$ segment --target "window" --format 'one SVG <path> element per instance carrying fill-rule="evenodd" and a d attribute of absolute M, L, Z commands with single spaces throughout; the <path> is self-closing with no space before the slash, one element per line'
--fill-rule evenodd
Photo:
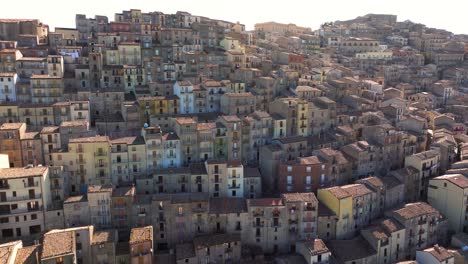
<path fill-rule="evenodd" d="M 183 214 L 183 207 L 179 207 L 178 210 L 178 214 L 181 215 Z"/>

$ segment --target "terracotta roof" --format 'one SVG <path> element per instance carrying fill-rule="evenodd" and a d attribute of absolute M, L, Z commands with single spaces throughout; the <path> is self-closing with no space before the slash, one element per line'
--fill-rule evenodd
<path fill-rule="evenodd" d="M 72 196 L 68 198 L 64 201 L 64 204 L 73 203 L 82 202 L 86 202 L 87 200 L 87 199 L 86 195 L 80 195 L 78 196 Z"/>
<path fill-rule="evenodd" d="M 83 126 L 87 126 L 88 124 L 88 122 L 83 120 L 81 121 L 77 120 L 75 121 L 63 121 L 60 125 L 60 127 L 72 127 Z"/>
<path fill-rule="evenodd" d="M 242 198 L 210 198 L 209 203 L 209 213 L 212 214 L 231 214 L 242 213 L 247 212 L 247 206 L 246 199 Z"/>
<path fill-rule="evenodd" d="M 412 155 L 422 160 L 430 159 L 435 157 L 438 156 L 439 156 L 439 152 L 435 150 L 430 150 L 422 152 Z"/>
<path fill-rule="evenodd" d="M 146 227 L 136 228 L 132 228 L 131 230 L 130 239 L 129 241 L 130 245 L 138 243 L 140 243 L 148 241 L 152 242 L 153 240 L 153 230 L 152 226 L 148 226 Z"/>
<path fill-rule="evenodd" d="M 13 257 L 12 254 L 14 247 L 18 245 L 22 241 L 13 241 L 13 242 L 2 244 L 0 244 L 0 264 L 9 264 L 12 259 L 11 258 Z"/>
<path fill-rule="evenodd" d="M 403 207 L 399 209 L 394 210 L 394 213 L 404 219 L 410 219 L 418 217 L 432 213 L 438 212 L 437 210 L 428 204 L 424 202 L 416 202 L 418 203 L 413 203 L 407 204 Z"/>
<path fill-rule="evenodd" d="M 22 128 L 20 127 L 27 125 L 24 123 L 4 123 L 0 126 L 0 130 L 16 130 Z"/>
<path fill-rule="evenodd" d="M 134 137 L 125 137 L 114 139 L 109 142 L 112 144 L 125 144 L 130 145 L 135 141 L 136 137 L 132 136 Z"/>
<path fill-rule="evenodd" d="M 12 77 L 17 74 L 13 72 L 0 72 L 0 77 Z"/>
<path fill-rule="evenodd" d="M 310 156 L 308 157 L 300 157 L 299 160 L 299 164 L 307 165 L 320 164 L 323 162 L 316 156 Z"/>
<path fill-rule="evenodd" d="M 175 119 L 178 124 L 186 125 L 187 124 L 193 124 L 197 123 L 193 118 L 185 117 L 179 117 L 175 118 Z"/>
<path fill-rule="evenodd" d="M 39 136 L 39 132 L 25 132 L 22 137 L 21 139 L 28 140 L 36 139 L 40 138 L 37 136 Z"/>
<path fill-rule="evenodd" d="M 423 251 L 426 252 L 430 254 L 441 263 L 451 258 L 454 258 L 454 255 L 446 249 L 443 247 L 437 244 L 433 246 L 435 247 L 428 248 Z"/>
<path fill-rule="evenodd" d="M 115 242 L 115 230 L 104 230 L 102 231 L 95 231 L 92 238 L 92 243 L 93 245 L 106 243 L 109 242 Z"/>
<path fill-rule="evenodd" d="M 111 186 L 101 185 L 89 185 L 87 191 L 89 193 L 109 192 L 112 192 L 112 188 Z"/>
<path fill-rule="evenodd" d="M 35 177 L 42 177 L 44 173 L 48 170 L 48 167 L 34 167 L 30 168 L 24 167 L 26 168 L 8 168 L 0 169 L 0 179 L 12 179 L 16 178 Z"/>
<path fill-rule="evenodd" d="M 337 186 L 325 189 L 326 190 L 327 190 L 334 196 L 338 199 L 343 199 L 348 197 L 352 197 L 350 196 L 352 195 L 345 190 L 340 187 Z"/>
<path fill-rule="evenodd" d="M 179 86 L 192 86 L 192 83 L 188 81 L 178 81 L 177 84 L 178 82 Z"/>
<path fill-rule="evenodd" d="M 75 244 L 75 239 L 74 232 L 70 231 L 51 231 L 44 235 L 42 252 L 41 259 L 46 259 L 58 256 L 72 254 L 74 250 Z"/>
<path fill-rule="evenodd" d="M 196 257 L 195 251 L 193 243 L 185 243 L 183 244 L 177 244 L 175 248 L 176 258 L 177 261 L 186 259 Z"/>
<path fill-rule="evenodd" d="M 394 220 L 392 219 L 385 219 L 380 222 L 380 225 L 386 232 L 391 233 L 395 232 L 399 230 L 402 230 L 404 227 L 400 224 Z"/>
<path fill-rule="evenodd" d="M 317 204 L 319 202 L 318 201 L 314 193 L 310 192 L 311 193 L 286 193 L 282 194 L 282 195 L 286 202 L 305 202 Z"/>
<path fill-rule="evenodd" d="M 107 136 L 96 136 L 92 137 L 87 137 L 70 139 L 69 142 L 70 143 L 88 143 L 105 142 L 109 142 L 109 137 Z"/>
<path fill-rule="evenodd" d="M 228 160 L 226 161 L 227 167 L 240 167 L 242 166 L 242 162 L 239 160 Z"/>
<path fill-rule="evenodd" d="M 440 177 L 436 177 L 432 180 L 446 180 L 463 189 L 468 188 L 468 178 L 461 174 L 447 174 L 449 175 L 438 176 Z"/>
<path fill-rule="evenodd" d="M 282 199 L 278 198 L 258 198 L 256 199 L 248 199 L 248 202 L 249 206 L 263 207 L 278 206 L 284 206 Z"/>
<path fill-rule="evenodd" d="M 216 124 L 215 122 L 211 122 L 209 123 L 197 123 L 197 130 L 210 130 L 216 128 Z"/>
<path fill-rule="evenodd" d="M 47 133 L 52 133 L 57 132 L 58 134 L 59 130 L 59 127 L 57 126 L 46 126 L 48 127 L 43 127 L 40 133 L 42 134 Z"/>
<path fill-rule="evenodd" d="M 312 241 L 313 240 L 307 241 L 303 241 L 299 242 L 304 244 L 304 245 L 308 250 L 311 256 L 313 256 L 329 252 L 330 251 L 325 244 L 321 239 L 315 239 Z"/>
<path fill-rule="evenodd" d="M 38 254 L 39 249 L 39 245 L 35 245 L 31 246 L 25 247 L 18 249 L 15 261 L 14 263 L 17 264 L 37 264 L 37 258 L 36 254 Z"/>
<path fill-rule="evenodd" d="M 373 191 L 369 189 L 369 188 L 362 184 L 349 184 L 351 185 L 347 185 L 340 187 L 354 197 L 358 197 L 372 193 Z"/>

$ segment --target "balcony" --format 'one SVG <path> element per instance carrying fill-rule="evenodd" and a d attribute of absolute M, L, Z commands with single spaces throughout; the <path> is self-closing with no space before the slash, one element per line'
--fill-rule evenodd
<path fill-rule="evenodd" d="M 298 224 L 298 220 L 296 219 L 289 219 L 289 224 Z"/>
<path fill-rule="evenodd" d="M 58 141 L 55 137 L 54 139 L 44 139 L 43 142 L 45 144 L 49 144 L 58 143 Z"/>
<path fill-rule="evenodd" d="M 80 176 L 85 176 L 86 174 L 86 170 L 78 170 L 77 169 L 76 174 Z"/>
<path fill-rule="evenodd" d="M 63 187 L 59 184 L 53 184 L 51 187 L 52 190 L 61 190 L 62 188 Z"/>
<path fill-rule="evenodd" d="M 240 174 L 228 174 L 228 178 L 232 179 L 239 178 L 240 178 Z"/>
<path fill-rule="evenodd" d="M 80 105 L 82 106 L 78 105 L 75 105 L 74 108 L 75 111 L 85 111 L 89 110 L 88 105 Z"/>
<path fill-rule="evenodd" d="M 76 162 L 76 164 L 86 164 L 86 160 L 84 159 L 77 159 Z"/>
<path fill-rule="evenodd" d="M 304 233 L 313 233 L 314 231 L 314 229 L 312 228 L 305 228 L 303 229 Z"/>
<path fill-rule="evenodd" d="M 15 197 L 7 197 L 6 200 L 0 201 L 0 203 L 4 202 L 8 202 L 25 201 L 39 199 L 43 198 L 41 194 L 36 194 L 34 195 L 17 196 Z"/>
<path fill-rule="evenodd" d="M 96 157 L 106 157 L 107 156 L 107 152 L 95 152 L 94 155 Z"/>
<path fill-rule="evenodd" d="M 230 189 L 239 189 L 240 188 L 240 184 L 229 184 L 228 187 Z"/>
<path fill-rule="evenodd" d="M 264 216 L 264 212 L 262 211 L 254 211 L 253 214 L 254 217 L 263 217 Z"/>
<path fill-rule="evenodd" d="M 39 186 L 39 182 L 35 181 L 37 182 L 25 182 L 24 185 L 25 188 L 30 187 L 37 187 Z"/>
<path fill-rule="evenodd" d="M 106 167 L 107 164 L 105 163 L 96 163 L 95 166 L 95 168 L 102 168 Z"/>
<path fill-rule="evenodd" d="M 178 183 L 182 184 L 183 183 L 188 183 L 188 179 L 186 178 L 181 178 L 183 179 L 178 179 Z"/>
<path fill-rule="evenodd" d="M 262 222 L 253 222 L 252 226 L 255 228 L 262 227 L 264 226 L 264 223 Z"/>
<path fill-rule="evenodd" d="M 208 209 L 204 208 L 204 207 L 199 208 L 201 207 L 196 207 L 192 208 L 192 211 L 197 213 L 204 212 Z"/>
<path fill-rule="evenodd" d="M 294 228 L 290 228 L 289 231 L 289 232 L 294 234 L 297 233 L 297 229 L 293 227 Z"/>

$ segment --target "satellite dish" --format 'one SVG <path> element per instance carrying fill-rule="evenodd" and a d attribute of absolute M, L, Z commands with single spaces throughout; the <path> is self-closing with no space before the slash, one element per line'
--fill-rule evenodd
<path fill-rule="evenodd" d="M 144 123 L 144 128 L 148 128 L 149 127 L 148 123 Z"/>

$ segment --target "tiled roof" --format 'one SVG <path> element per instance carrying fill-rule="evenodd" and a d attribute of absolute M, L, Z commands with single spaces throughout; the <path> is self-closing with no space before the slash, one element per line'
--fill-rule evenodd
<path fill-rule="evenodd" d="M 404 219 L 410 219 L 424 215 L 426 215 L 432 213 L 438 212 L 437 210 L 428 204 L 424 202 L 416 202 L 418 203 L 413 203 L 407 204 L 403 207 L 399 209 L 394 210 L 394 213 Z"/>
<path fill-rule="evenodd" d="M 64 201 L 64 204 L 73 203 L 82 202 L 86 202 L 87 200 L 87 199 L 86 195 L 80 195 L 78 196 L 72 196 L 68 198 Z"/>
<path fill-rule="evenodd" d="M 305 247 L 309 250 L 309 253 L 313 256 L 329 252 L 329 250 L 325 244 L 321 239 L 315 239 L 313 240 L 300 242 L 303 243 Z"/>
<path fill-rule="evenodd" d="M 0 244 L 0 264 L 9 264 L 11 260 L 14 247 L 19 243 L 21 243 L 21 241 L 13 241 L 13 242 L 2 244 Z"/>
<path fill-rule="evenodd" d="M 446 180 L 463 189 L 468 188 L 468 178 L 463 175 L 459 174 L 448 174 L 450 175 L 445 175 L 434 178 L 433 180 Z"/>
<path fill-rule="evenodd" d="M 209 210 L 210 214 L 231 214 L 242 213 L 247 212 L 247 206 L 246 199 L 242 198 L 210 198 L 209 203 Z"/>
<path fill-rule="evenodd" d="M 310 192 L 311 193 L 286 193 L 282 195 L 286 202 L 307 202 L 317 204 L 318 202 L 318 201 L 314 193 Z"/>
<path fill-rule="evenodd" d="M 44 235 L 42 254 L 41 257 L 43 259 L 53 258 L 52 257 L 70 254 L 72 254 L 74 250 L 75 243 L 74 232 L 70 231 L 52 231 Z"/>
<path fill-rule="evenodd" d="M 34 177 L 38 177 L 43 175 L 48 169 L 48 167 L 36 167 L 28 168 L 24 167 L 26 168 L 8 168 L 0 169 L 0 179 L 10 179 L 17 178 Z"/>
<path fill-rule="evenodd" d="M 105 142 L 109 142 L 109 137 L 107 136 L 96 136 L 92 137 L 87 137 L 70 139 L 69 142 L 70 143 L 88 143 Z"/>
<path fill-rule="evenodd" d="M 25 247 L 18 249 L 15 261 L 14 263 L 17 264 L 37 264 L 37 258 L 36 254 L 38 254 L 39 249 L 39 245 L 35 245 L 31 246 Z"/>
<path fill-rule="evenodd" d="M 345 190 L 340 187 L 337 186 L 325 189 L 326 190 L 327 190 L 334 196 L 338 199 L 343 199 L 348 197 L 352 197 L 350 196 L 352 195 Z"/>
<path fill-rule="evenodd" d="M 374 250 L 370 244 L 361 236 L 358 237 L 351 240 L 333 240 L 326 243 L 327 246 L 330 250 L 340 262 L 339 263 L 351 262 L 351 261 L 369 257 L 378 253 Z"/>
<path fill-rule="evenodd" d="M 261 207 L 280 206 L 284 206 L 284 204 L 281 198 L 258 198 L 256 199 L 248 199 L 248 202 L 249 206 Z"/>
<path fill-rule="evenodd" d="M 130 239 L 129 243 L 132 245 L 133 244 L 140 243 L 148 241 L 151 241 L 152 243 L 153 237 L 153 230 L 152 226 L 148 226 L 146 227 L 136 228 L 132 228 L 131 230 Z"/>
<path fill-rule="evenodd" d="M 88 188 L 87 192 L 90 193 L 107 192 L 112 192 L 112 188 L 111 186 L 101 185 L 89 185 Z"/>
<path fill-rule="evenodd" d="M 358 197 L 372 193 L 372 189 L 371 191 L 369 188 L 362 184 L 349 184 L 351 185 L 342 186 L 341 188 L 347 192 L 354 197 Z"/>
<path fill-rule="evenodd" d="M 98 231 L 94 232 L 92 239 L 92 243 L 93 245 L 106 243 L 109 242 L 115 242 L 115 230 L 105 230 L 101 231 Z"/>
<path fill-rule="evenodd" d="M 443 247 L 436 244 L 434 247 L 428 248 L 423 251 L 426 252 L 430 254 L 441 263 L 449 259 L 454 257 L 454 255 L 446 249 Z"/>
<path fill-rule="evenodd" d="M 24 123 L 4 123 L 0 126 L 0 130 L 15 130 L 19 129 L 26 124 Z"/>

